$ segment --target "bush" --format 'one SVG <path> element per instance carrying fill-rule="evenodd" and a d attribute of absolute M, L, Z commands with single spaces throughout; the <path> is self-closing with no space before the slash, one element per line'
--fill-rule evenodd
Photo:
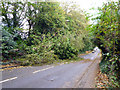
<path fill-rule="evenodd" d="M 71 45 L 66 43 L 62 43 L 59 45 L 54 46 L 54 50 L 56 55 L 59 55 L 57 56 L 61 59 L 69 59 L 74 57 L 78 55 L 78 50 L 70 46 Z"/>
<path fill-rule="evenodd" d="M 118 2 L 110 1 L 110 2 L 103 4 L 103 6 L 98 8 L 99 12 L 97 17 L 93 19 L 94 21 L 95 19 L 96 23 L 97 24 L 91 25 L 91 29 L 93 32 L 95 37 L 94 38 L 95 41 L 94 42 L 102 51 L 104 54 L 105 55 L 101 63 L 101 70 L 106 73 L 107 73 L 109 78 L 110 78 L 110 84 L 112 81 L 112 87 L 120 87 L 120 81 L 119 83 L 120 77 L 120 61 L 119 61 L 120 59 L 119 50 L 120 52 L 119 47 L 120 43 L 119 40 L 120 36 L 119 34 L 120 30 L 119 19 L 120 15 L 118 14 L 120 7 L 119 9 L 119 4 Z M 112 77 L 114 78 L 111 78 Z"/>
<path fill-rule="evenodd" d="M 53 51 L 49 51 L 51 52 L 47 52 L 39 54 L 38 53 L 32 54 L 26 54 L 26 55 L 22 57 L 17 59 L 17 61 L 20 61 L 21 63 L 21 65 L 41 65 L 46 63 L 49 64 L 53 63 L 54 61 L 58 59 L 57 56 L 55 56 Z"/>
<path fill-rule="evenodd" d="M 47 63 L 52 63 L 57 60 L 58 60 L 58 57 L 55 55 L 53 50 L 51 50 L 52 42 L 51 40 L 50 42 L 50 38 L 52 37 L 46 37 L 49 35 L 43 35 L 45 34 L 39 35 L 37 35 L 39 36 L 33 35 L 30 37 L 35 39 L 32 41 L 33 45 L 29 46 L 28 45 L 25 49 L 26 53 L 26 55 L 25 55 L 21 58 L 16 59 L 19 61 L 21 61 L 21 64 L 24 65 L 40 65 L 44 63 L 44 64 Z M 42 37 L 42 41 L 41 39 Z"/>
<path fill-rule="evenodd" d="M 102 60 L 100 64 L 100 68 L 101 72 L 107 74 L 108 78 L 109 76 L 109 81 L 108 86 L 113 88 L 114 87 L 120 87 L 119 83 L 120 81 L 118 77 L 119 77 L 119 69 L 117 63 L 118 62 L 113 62 L 114 59 L 117 59 L 117 57 L 113 58 L 109 57 L 111 56 L 104 55 Z"/>
<path fill-rule="evenodd" d="M 55 54 L 58 55 L 59 58 L 62 59 L 68 59 L 76 57 L 78 54 L 79 50 L 82 50 L 84 47 L 84 43 L 82 39 L 82 36 L 77 36 L 76 33 L 72 33 L 67 31 L 63 31 L 63 34 L 58 34 L 58 38 L 56 38 L 55 42 L 54 40 L 54 45 L 52 46 L 54 51 L 55 51 Z"/>
<path fill-rule="evenodd" d="M 77 56 L 79 51 L 83 51 L 83 48 L 85 51 L 85 43 L 87 43 L 87 41 L 83 40 L 84 37 L 85 39 L 87 34 L 85 28 L 88 24 L 86 19 L 85 16 L 80 8 L 74 10 L 73 8 L 77 8 L 77 5 L 74 4 L 67 7 L 66 8 L 71 10 L 68 12 L 62 7 L 61 7 L 60 3 L 42 2 L 36 2 L 38 3 L 30 2 L 25 3 L 19 2 L 15 3 L 9 2 L 2 2 L 1 6 L 2 10 L 2 14 L 3 18 L 2 19 L 2 23 L 6 29 L 5 31 L 10 31 L 8 32 L 12 34 L 12 36 L 6 36 L 8 35 L 3 36 L 5 40 L 4 39 L 3 48 L 3 53 L 6 58 L 10 56 L 9 50 L 13 51 L 10 53 L 13 55 L 18 53 L 18 55 L 16 55 L 19 61 L 23 62 L 24 65 L 31 65 L 50 62 L 51 63 L 55 60 L 59 58 L 62 59 L 68 59 L 73 58 Z M 27 19 L 28 27 L 29 29 L 27 33 L 29 34 L 23 34 L 19 31 L 22 30 L 22 26 L 23 22 L 21 22 Z M 9 7 L 7 8 L 8 4 L 14 7 L 18 7 L 14 9 L 17 9 L 10 12 L 9 11 Z M 17 11 L 15 11 L 19 8 L 20 8 L 18 11 L 24 14 L 22 18 L 19 15 Z M 19 52 L 14 52 L 17 50 L 13 50 L 17 48 Z M 22 38 L 27 39 L 24 42 Z M 23 10 L 24 6 L 27 9 Z M 14 17 L 9 17 L 9 15 L 11 15 Z M 16 47 L 15 43 L 17 43 L 17 47 Z M 16 38 L 13 39 L 14 35 Z M 19 57 L 20 54 L 21 60 Z M 15 17 L 14 13 L 16 13 Z M 71 7 L 71 9 L 69 8 L 68 7 Z M 20 32 L 19 34 L 17 33 Z"/>
<path fill-rule="evenodd" d="M 2 59 L 9 59 L 9 55 L 11 50 L 14 49 L 17 44 L 16 43 L 13 39 L 13 35 L 10 34 L 7 30 L 7 28 L 3 27 L 5 28 L 2 28 L 1 32 L 2 30 L 2 40 L 1 38 L 0 42 L 2 42 L 2 46 L 1 44 L 2 48 L 2 55 L 4 58 Z"/>
<path fill-rule="evenodd" d="M 31 38 L 33 38 L 33 41 L 31 41 L 33 45 L 27 47 L 25 50 L 27 52 L 25 56 L 23 58 L 25 59 L 18 60 L 23 61 L 24 61 L 23 64 L 27 65 L 28 63 L 29 62 L 30 62 L 29 65 L 33 65 L 43 63 L 52 63 L 57 60 L 59 59 L 57 58 L 62 59 L 69 59 L 77 57 L 79 50 L 82 50 L 84 47 L 84 43 L 82 38 L 82 34 L 81 37 L 79 34 L 76 38 L 76 33 L 66 32 L 68 31 L 63 30 L 62 33 L 60 32 L 55 33 L 51 34 L 50 33 L 46 34 L 31 35 Z"/>

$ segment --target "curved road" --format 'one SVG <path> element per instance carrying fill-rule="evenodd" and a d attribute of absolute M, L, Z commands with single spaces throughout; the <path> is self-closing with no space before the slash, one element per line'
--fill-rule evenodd
<path fill-rule="evenodd" d="M 92 83 L 93 78 L 94 78 L 93 72 L 88 72 L 91 71 L 96 71 L 92 69 L 96 69 L 98 64 L 98 63 L 95 62 L 98 61 L 99 57 L 100 57 L 99 52 L 100 54 L 100 50 L 98 49 L 93 53 L 87 54 L 89 55 L 79 56 L 85 59 L 78 62 L 68 63 L 64 64 L 62 63 L 58 65 L 48 65 L 44 66 L 28 67 L 19 68 L 10 70 L 6 70 L 2 71 L 2 81 L 1 79 L 0 84 L 2 84 L 2 88 L 74 88 L 81 87 L 79 88 L 86 87 L 94 87 L 94 85 L 90 86 L 89 82 L 90 83 Z M 91 67 L 91 70 L 88 70 L 90 69 Z M 85 60 L 86 59 L 88 60 Z"/>

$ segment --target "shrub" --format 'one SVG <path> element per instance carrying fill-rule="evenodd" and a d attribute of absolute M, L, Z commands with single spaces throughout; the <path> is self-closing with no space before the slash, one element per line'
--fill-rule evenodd
<path fill-rule="evenodd" d="M 57 56 L 55 56 L 53 51 L 48 51 L 50 52 L 46 52 L 39 54 L 38 53 L 32 54 L 26 54 L 26 55 L 22 57 L 17 59 L 17 61 L 20 61 L 21 63 L 21 65 L 41 65 L 46 63 L 49 64 L 53 63 L 54 61 L 58 59 Z"/>
<path fill-rule="evenodd" d="M 10 51 L 15 48 L 16 44 L 17 45 L 15 41 L 13 39 L 13 35 L 10 34 L 7 30 L 7 28 L 2 28 L 1 32 L 2 30 L 2 40 L 1 38 L 0 42 L 2 42 L 1 47 L 2 45 L 2 55 L 4 58 L 2 59 L 8 59 L 9 57 Z"/>
<path fill-rule="evenodd" d="M 63 31 L 63 34 L 58 34 L 58 38 L 56 38 L 55 42 L 54 40 L 54 45 L 52 46 L 54 51 L 55 51 L 55 54 L 58 55 L 59 58 L 62 59 L 68 59 L 76 57 L 78 54 L 79 50 L 84 48 L 84 44 L 82 40 L 82 36 L 77 36 L 76 38 L 76 33 L 72 33 L 67 31 Z"/>

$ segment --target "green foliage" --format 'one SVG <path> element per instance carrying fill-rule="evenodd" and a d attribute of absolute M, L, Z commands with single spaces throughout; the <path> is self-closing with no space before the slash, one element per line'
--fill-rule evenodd
<path fill-rule="evenodd" d="M 38 53 L 32 54 L 28 54 L 23 57 L 17 59 L 17 62 L 18 60 L 21 64 L 22 65 L 41 65 L 46 63 L 49 64 L 53 63 L 57 58 L 57 55 L 56 57 L 52 51 L 49 52 L 45 52 L 40 54 Z"/>
<path fill-rule="evenodd" d="M 59 37 L 53 42 L 55 42 L 53 48 L 55 52 L 55 54 L 57 54 L 58 55 L 60 59 L 68 59 L 69 57 L 69 59 L 77 56 L 80 49 L 81 51 L 83 47 L 84 49 L 84 42 L 82 41 L 82 37 L 78 36 L 74 33 L 68 32 L 70 31 L 66 32 L 64 30 L 64 34 L 60 34 L 58 35 Z"/>
<path fill-rule="evenodd" d="M 10 2 L 1 1 L 0 4 L 0 6 L 1 10 L 0 8 L 1 14 L 1 15 L 3 18 L 2 17 L 2 22 L 4 25 L 5 26 L 9 27 L 9 28 L 8 32 L 12 34 L 15 34 L 16 32 L 16 30 L 13 30 L 18 27 L 19 27 L 19 28 L 23 26 L 24 25 L 23 20 L 25 19 L 24 10 L 25 12 L 24 6 L 25 8 L 25 3 L 19 2 L 12 2 L 8 1 Z"/>
<path fill-rule="evenodd" d="M 8 28 L 4 31 L 11 33 L 13 42 L 17 43 L 14 47 L 14 45 L 12 46 L 11 51 L 15 52 L 11 54 L 16 54 L 16 60 L 20 61 L 22 65 L 35 65 L 45 63 L 52 63 L 57 60 L 62 59 L 69 59 L 76 58 L 79 53 L 92 48 L 91 39 L 89 39 L 88 35 L 88 31 L 85 29 L 88 24 L 85 16 L 83 11 L 74 4 L 71 7 L 70 5 L 66 8 L 67 10 L 69 6 L 72 8 L 69 8 L 70 12 L 66 11 L 65 8 L 61 7 L 60 3 L 56 2 L 28 2 L 24 3 L 20 2 L 2 2 L 1 5 L 1 10 L 3 18 L 2 19 L 2 23 L 4 28 Z M 23 30 L 25 31 L 22 26 L 25 20 L 28 24 L 28 38 L 24 39 L 23 40 L 22 36 L 17 33 Z M 9 50 L 8 49 L 5 51 L 10 51 Z M 14 7 L 10 9 L 10 7 Z M 7 55 L 10 56 L 10 54 Z M 77 8 L 79 9 L 74 9 Z M 16 41 L 15 39 L 16 36 Z"/>
<path fill-rule="evenodd" d="M 118 29 L 118 20 L 117 15 L 118 7 L 117 3 L 113 2 L 108 2 L 110 3 L 104 5 L 102 6 L 104 7 L 100 8 L 99 9 L 100 12 L 98 17 L 96 17 L 97 21 L 98 21 L 96 25 L 93 25 L 94 32 L 96 35 L 96 42 L 99 46 L 101 48 L 106 48 L 106 49 L 102 51 L 105 52 L 105 50 L 110 52 L 111 54 L 114 53 L 109 51 L 113 51 L 113 47 L 115 50 L 115 46 L 118 46 L 114 44 L 117 44 L 117 39 L 119 30 Z M 97 41 L 97 40 L 100 40 L 98 44 Z"/>
<path fill-rule="evenodd" d="M 26 49 L 25 47 L 25 50 L 27 54 L 25 55 L 21 58 L 20 58 L 16 60 L 21 61 L 21 64 L 24 65 L 41 65 L 45 63 L 49 63 L 48 64 L 52 63 L 57 60 L 58 60 L 58 58 L 54 53 L 54 52 L 51 48 L 51 47 L 53 44 L 52 45 L 52 40 L 50 40 L 51 38 L 48 33 L 46 36 L 45 34 L 38 34 L 41 36 L 35 35 L 31 35 L 31 38 L 35 39 L 31 42 L 34 44 L 28 47 L 28 45 Z M 42 37 L 42 41 L 41 39 Z"/>
<path fill-rule="evenodd" d="M 111 82 L 111 86 L 114 87 L 119 87 L 119 82 L 118 84 L 120 77 L 118 76 L 120 76 L 119 72 L 120 68 L 120 62 L 119 60 L 120 56 L 119 52 L 120 48 L 119 49 L 120 42 L 119 37 L 120 39 L 119 32 L 120 32 L 119 25 L 119 21 L 120 21 L 118 17 L 118 10 L 119 10 L 118 6 L 118 2 L 114 2 L 113 1 L 109 2 L 105 4 L 100 8 L 98 8 L 99 12 L 97 17 L 92 20 L 96 20 L 97 24 L 95 24 L 91 26 L 90 27 L 91 31 L 93 32 L 95 37 L 94 39 L 95 39 L 94 43 L 102 50 L 103 54 L 103 59 L 100 65 L 101 65 L 101 69 L 103 73 L 104 72 L 107 73 L 111 81 L 109 82 Z"/>
<path fill-rule="evenodd" d="M 8 28 L 2 28 L 1 32 L 2 30 L 2 40 L 0 40 L 1 43 L 2 41 L 2 46 L 1 44 L 2 48 L 2 54 L 4 58 L 9 58 L 9 56 L 10 50 L 14 49 L 16 45 L 16 43 L 13 39 L 13 35 L 11 35 L 6 29 Z"/>
<path fill-rule="evenodd" d="M 38 9 L 38 13 L 36 14 L 36 18 L 34 19 L 35 23 L 33 27 L 33 33 L 39 32 L 41 33 L 45 33 L 43 34 L 50 32 L 56 32 L 58 27 L 59 28 L 65 27 L 65 19 L 64 12 L 60 6 L 59 7 L 59 3 L 49 2 L 41 2 L 43 3 L 38 3 L 37 9 L 38 7 L 37 11 Z"/>
<path fill-rule="evenodd" d="M 30 46 L 25 49 L 26 53 L 29 54 L 22 57 L 25 58 L 20 61 L 28 60 L 27 61 L 29 60 L 32 64 L 29 65 L 33 65 L 37 63 L 34 63 L 35 59 L 33 58 L 32 60 L 32 58 L 28 58 L 28 55 L 29 55 L 30 57 L 30 55 L 34 57 L 34 55 L 38 55 L 39 57 L 40 58 L 36 61 L 39 61 L 39 63 L 43 63 L 44 62 L 48 63 L 52 62 L 51 63 L 59 59 L 69 59 L 77 57 L 79 51 L 83 49 L 84 47 L 84 43 L 82 39 L 83 38 L 79 36 L 74 33 L 70 33 L 69 31 L 62 30 L 64 31 L 57 32 L 57 35 L 56 33 L 52 34 L 48 33 L 49 34 L 43 34 L 31 35 L 32 41 L 31 41 L 33 45 Z M 21 59 L 17 59 L 19 60 Z M 25 63 L 24 61 L 23 63 Z"/>
<path fill-rule="evenodd" d="M 119 58 L 117 57 L 113 59 L 113 58 L 111 59 L 110 56 L 108 57 L 107 56 L 103 56 L 103 58 L 100 64 L 100 69 L 102 73 L 106 73 L 109 78 L 109 81 L 110 83 L 108 83 L 109 89 L 110 87 L 113 88 L 113 87 L 120 87 L 119 85 L 120 80 L 119 80 L 119 66 L 118 65 L 117 59 Z M 114 59 L 116 59 L 115 61 Z M 110 59 L 110 60 L 109 59 Z M 109 60 L 109 61 L 108 61 Z"/>

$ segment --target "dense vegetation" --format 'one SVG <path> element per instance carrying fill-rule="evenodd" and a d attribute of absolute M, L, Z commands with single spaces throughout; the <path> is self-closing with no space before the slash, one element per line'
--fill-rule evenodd
<path fill-rule="evenodd" d="M 118 2 L 109 2 L 105 4 L 103 4 L 103 6 L 98 8 L 99 12 L 97 17 L 92 20 L 96 20 L 96 24 L 90 26 L 91 31 L 94 33 L 94 44 L 95 44 L 101 49 L 103 54 L 103 58 L 100 64 L 101 70 L 102 72 L 107 74 L 109 78 L 110 82 L 108 86 L 109 87 L 120 87 L 120 6 Z"/>
<path fill-rule="evenodd" d="M 93 43 L 92 45 L 91 41 L 88 36 L 88 31 L 86 30 L 87 24 L 88 26 L 88 21 L 83 11 L 74 4 L 76 3 L 71 3 L 71 5 L 67 4 L 68 3 L 61 4 L 57 2 L 24 2 L 26 3 L 20 2 L 7 2 L 3 1 L 5 2 L 1 2 L 0 7 L 1 7 L 2 23 L 2 41 L 1 39 L 2 45 L 2 55 L 3 61 L 9 60 L 10 61 L 14 62 L 18 61 L 23 65 L 40 65 L 44 63 L 53 63 L 54 61 L 66 59 L 71 60 L 69 59 L 75 58 L 79 55 L 78 54 L 83 52 L 86 50 L 91 50 L 93 47 Z M 25 24 L 28 23 L 27 28 L 29 29 L 25 29 Z M 77 9 L 72 9 L 75 8 Z"/>
<path fill-rule="evenodd" d="M 97 46 L 102 50 L 103 58 L 100 64 L 101 70 L 102 72 L 107 74 L 109 78 L 110 82 L 108 86 L 111 87 L 120 87 L 120 71 L 119 73 L 120 67 L 120 10 L 120 6 L 118 2 L 109 2 L 103 5 L 102 7 L 98 8 L 99 12 L 97 17 L 92 20 L 96 20 L 96 24 L 89 25 L 88 20 L 88 18 L 86 17 L 84 12 L 74 3 L 65 3 L 61 4 L 57 2 L 5 2 L 5 1 L 0 3 L 0 7 L 2 19 L 2 28 L 0 32 L 2 32 L 2 39 L 0 39 L 1 44 L 2 42 L 2 47 L 0 47 L 1 50 L 2 48 L 2 57 L 3 62 L 7 60 L 8 61 L 20 63 L 22 65 L 39 65 L 47 63 L 53 63 L 53 62 L 66 59 L 66 60 L 75 59 L 78 55 L 78 54 L 88 50 L 92 50 L 94 46 Z M 24 25 L 27 24 L 27 26 Z"/>

